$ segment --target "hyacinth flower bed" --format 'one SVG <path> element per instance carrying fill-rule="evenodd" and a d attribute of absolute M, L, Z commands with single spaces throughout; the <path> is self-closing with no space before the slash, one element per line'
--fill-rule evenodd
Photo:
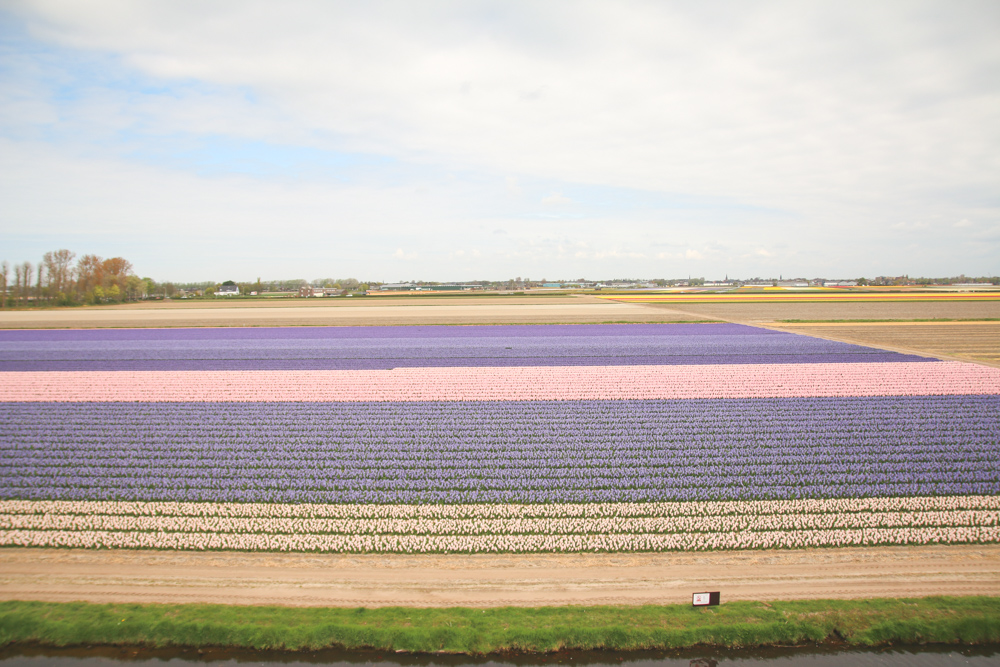
<path fill-rule="evenodd" d="M 32 546 L 381 552 L 641 551 L 1000 542 L 1000 369 L 896 353 L 733 324 L 694 324 L 24 331 L 0 331 L 0 545 Z"/>

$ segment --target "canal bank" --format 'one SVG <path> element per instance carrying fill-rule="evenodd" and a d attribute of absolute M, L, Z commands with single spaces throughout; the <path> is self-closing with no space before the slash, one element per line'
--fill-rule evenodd
<path fill-rule="evenodd" d="M 972 645 L 1000 643 L 1000 597 L 930 597 L 911 599 L 760 601 L 734 601 L 715 607 L 696 608 L 685 605 L 643 606 L 448 608 L 387 607 L 372 609 L 217 605 L 105 604 L 10 601 L 0 603 L 0 646 L 32 645 L 42 647 L 91 646 L 212 648 L 301 651 L 329 649 L 441 654 L 548 653 L 567 650 L 590 651 L 672 650 L 700 646 L 727 648 L 810 645 L 832 642 L 839 647 L 905 644 L 951 644 Z"/>
<path fill-rule="evenodd" d="M 690 648 L 666 651 L 618 652 L 591 651 L 587 652 L 563 651 L 545 654 L 509 654 L 501 656 L 477 656 L 446 654 L 387 654 L 375 651 L 257 651 L 237 649 L 139 649 L 132 647 L 80 647 L 57 649 L 24 646 L 0 649 L 0 666 L 5 667 L 104 667 L 149 665 L 159 667 L 167 662 L 171 667 L 235 667 L 252 664 L 262 667 L 303 667 L 320 664 L 335 667 L 523 667 L 558 665 L 573 667 L 740 667 L 751 665 L 771 667 L 834 667 L 850 663 L 853 667 L 985 667 L 995 665 L 1000 657 L 1000 645 L 969 646 L 909 645 L 886 647 L 847 648 L 826 645 L 803 647 L 774 647 L 755 649 Z"/>

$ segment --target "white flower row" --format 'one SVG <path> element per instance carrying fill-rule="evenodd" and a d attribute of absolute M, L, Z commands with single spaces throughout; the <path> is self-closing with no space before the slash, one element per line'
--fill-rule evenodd
<path fill-rule="evenodd" d="M 992 496 L 935 497 L 691 503 L 622 503 L 543 505 L 301 505 L 102 502 L 98 501 L 0 501 L 0 545 L 142 548 L 381 552 L 446 552 L 635 551 L 780 548 L 812 546 L 1000 542 L 1000 499 Z"/>
<path fill-rule="evenodd" d="M 620 518 L 444 519 L 323 519 L 214 517 L 53 514 L 0 515 L 0 530 L 51 530 L 140 532 L 147 531 L 255 534 L 424 535 L 537 535 L 715 533 L 944 526 L 949 527 L 983 527 L 1000 525 L 1000 512 L 992 510 L 956 510 L 951 511 L 794 514 L 762 514 Z"/>
<path fill-rule="evenodd" d="M 707 533 L 563 535 L 359 535 L 192 533 L 123 532 L 111 531 L 43 531 L 21 530 L 0 531 L 0 544 L 34 547 L 115 548 L 143 548 L 189 550 L 221 549 L 250 551 L 435 553 L 440 552 L 577 552 L 596 551 L 619 552 L 681 550 L 753 549 L 890 545 L 915 545 L 1000 542 L 1000 527 L 963 527 L 915 527 Z"/>

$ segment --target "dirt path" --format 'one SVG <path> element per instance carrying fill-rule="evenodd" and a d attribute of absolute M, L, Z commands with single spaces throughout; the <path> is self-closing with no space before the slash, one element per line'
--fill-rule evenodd
<path fill-rule="evenodd" d="M 274 604 L 298 606 L 468 606 L 689 603 L 691 593 L 718 589 L 725 600 L 745 599 L 758 600 L 820 598 L 907 597 L 934 595 L 1000 595 L 1000 545 L 862 548 L 710 553 L 438 556 L 338 555 L 15 549 L 0 549 L 0 598 L 54 601 Z"/>

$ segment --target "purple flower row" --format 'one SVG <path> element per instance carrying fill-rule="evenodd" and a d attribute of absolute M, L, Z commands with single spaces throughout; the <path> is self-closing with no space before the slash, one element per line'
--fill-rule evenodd
<path fill-rule="evenodd" d="M 573 334 L 520 337 L 515 332 L 481 331 L 505 327 L 472 327 L 480 336 L 415 335 L 409 338 L 364 338 L 367 328 L 351 328 L 354 337 L 343 336 L 344 328 L 332 328 L 340 337 L 300 339 L 289 337 L 299 329 L 267 329 L 271 337 L 251 340 L 215 338 L 199 341 L 200 328 L 185 330 L 191 337 L 162 340 L 135 339 L 72 339 L 6 340 L 0 335 L 0 371 L 273 370 L 361 370 L 406 367 L 515 366 L 569 366 L 880 362 L 935 361 L 924 357 L 896 353 L 855 345 L 746 327 L 710 333 L 718 325 L 633 325 L 642 329 L 617 328 L 618 335 L 597 335 L 573 330 L 569 325 L 557 328 Z M 659 326 L 664 330 L 679 326 L 692 333 L 654 334 L 646 329 Z M 455 331 L 456 327 L 436 327 L 442 335 Z M 393 330 L 426 330 L 431 327 L 402 327 Z M 589 330 L 598 325 L 580 325 Z"/>
<path fill-rule="evenodd" d="M 565 366 L 678 365 L 748 364 L 865 363 L 912 361 L 932 361 L 923 357 L 886 352 L 873 354 L 769 355 L 666 356 L 648 357 L 526 357 L 509 359 L 484 357 L 460 358 L 384 359 L 264 359 L 256 360 L 234 359 L 184 359 L 162 360 L 123 359 L 115 360 L 50 360 L 0 361 L 0 372 L 83 371 L 221 371 L 254 370 L 286 371 L 303 370 L 390 370 L 396 368 L 431 367 L 496 367 Z"/>
<path fill-rule="evenodd" d="M 1000 480 L 1000 396 L 945 396 L 935 397 L 756 399 L 747 400 L 367 403 L 163 404 L 0 404 L 0 497 L 17 498 L 298 502 L 578 502 L 973 494 L 996 494 Z"/>
<path fill-rule="evenodd" d="M 694 324 L 580 324 L 558 325 L 482 325 L 454 326 L 440 325 L 406 326 L 274 327 L 235 328 L 210 327 L 198 328 L 142 329 L 14 330 L 0 330 L 0 343 L 49 341 L 62 342 L 104 341 L 208 341 L 333 340 L 404 340 L 438 338 L 458 339 L 469 338 L 513 337 L 521 340 L 536 338 L 665 336 L 731 335 L 784 336 L 789 334 L 744 325 L 724 323 L 698 323 Z"/>

